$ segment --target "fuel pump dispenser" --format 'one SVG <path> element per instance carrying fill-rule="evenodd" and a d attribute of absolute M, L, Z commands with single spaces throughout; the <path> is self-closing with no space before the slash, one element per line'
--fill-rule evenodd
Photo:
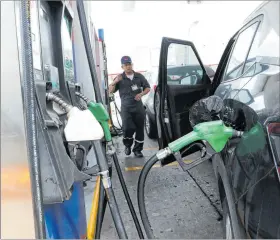
<path fill-rule="evenodd" d="M 87 234 L 85 204 L 83 185 L 83 181 L 93 178 L 90 172 L 83 172 L 83 166 L 88 147 L 95 144 L 95 139 L 92 134 L 98 132 L 94 131 L 87 135 L 81 131 L 87 126 L 87 133 L 94 125 L 93 116 L 90 112 L 77 110 L 80 104 L 75 94 L 77 90 L 74 77 L 71 35 L 71 24 L 73 15 L 69 1 L 20 1 L 18 10 L 22 20 L 17 22 L 21 28 L 22 43 L 20 49 L 26 57 L 32 55 L 32 39 L 41 44 L 40 52 L 36 52 L 37 57 L 34 61 L 40 59 L 40 64 L 33 65 L 33 59 L 24 60 L 22 69 L 30 69 L 29 81 L 34 82 L 34 88 L 25 90 L 35 95 L 36 113 L 35 127 L 38 133 L 38 157 L 41 161 L 37 165 L 39 169 L 37 174 L 40 179 L 40 184 L 36 184 L 43 196 L 38 200 L 42 206 L 40 222 L 35 223 L 41 230 L 35 235 L 39 238 L 47 238 L 64 239 L 68 238 L 81 239 L 85 238 Z M 31 3 L 36 12 L 30 16 Z M 85 149 L 83 153 L 78 155 L 78 148 Z M 102 134 L 104 130 L 100 127 Z M 31 26 L 35 21 L 36 24 Z"/>
<path fill-rule="evenodd" d="M 80 99 L 76 97 L 76 92 L 83 94 L 79 85 L 75 83 L 74 78 L 71 38 L 71 23 L 73 15 L 68 1 L 40 1 L 32 2 L 33 11 L 36 8 L 36 14 L 31 14 L 31 1 L 22 1 L 17 3 L 17 23 L 20 28 L 19 34 L 22 43 L 18 46 L 22 56 L 21 66 L 24 86 L 24 102 L 27 108 L 26 123 L 29 140 L 28 144 L 30 156 L 32 187 L 34 198 L 35 225 L 37 238 L 72 239 L 83 239 L 87 236 L 84 192 L 82 183 L 97 174 L 101 180 L 100 184 L 103 188 L 100 200 L 108 203 L 118 234 L 120 238 L 128 238 L 124 227 L 111 184 L 109 161 L 104 148 L 107 144 L 108 154 L 117 162 L 108 124 L 108 114 L 103 106 L 94 66 L 94 60 L 91 51 L 83 1 L 78 1 L 77 6 L 91 74 L 97 103 L 87 101 L 88 109 L 80 103 Z M 92 146 L 96 154 L 97 165 L 84 171 L 83 164 L 78 165 L 77 146 L 85 149 L 85 146 Z M 36 52 L 37 61 L 35 65 L 33 59 L 34 53 L 32 39 L 41 44 L 40 52 Z M 124 190 L 128 203 L 134 218 L 137 218 L 126 188 Z M 98 212 L 99 223 L 102 223 L 105 208 L 101 209 L 102 213 Z M 121 173 L 120 167 L 116 164 L 117 171 Z M 35 30 L 30 24 L 36 22 Z M 122 174 L 120 180 L 125 187 Z M 87 153 L 87 148 L 83 155 L 84 160 Z M 138 229 L 142 233 L 138 220 Z M 105 135 L 106 144 L 102 141 Z M 98 229 L 100 234 L 101 224 Z M 139 236 L 143 238 L 143 234 Z"/>
<path fill-rule="evenodd" d="M 47 148 L 43 147 L 39 150 L 42 155 L 42 169 L 43 189 L 44 197 L 43 195 L 44 204 L 62 203 L 70 198 L 72 194 L 72 187 L 74 183 L 90 178 L 90 176 L 80 171 L 77 167 L 71 156 L 69 147 L 63 133 L 66 124 L 67 112 L 59 107 L 57 103 L 46 99 L 46 94 L 52 94 L 59 97 L 68 104 L 75 105 L 71 98 L 67 85 L 67 78 L 65 74 L 65 70 L 64 65 L 66 57 L 64 57 L 65 52 L 62 47 L 62 38 L 61 24 L 56 24 L 63 21 L 65 12 L 71 12 L 65 2 L 57 1 L 53 2 L 49 1 L 44 2 L 36 2 L 38 8 L 40 13 L 39 16 L 40 29 L 41 33 L 38 37 L 42 36 L 42 63 L 43 67 L 42 73 L 43 77 L 38 79 L 39 74 L 34 74 L 35 78 L 35 84 L 39 114 L 39 132 L 43 135 L 41 145 L 47 144 Z M 47 34 L 47 38 L 43 38 Z"/>
<path fill-rule="evenodd" d="M 4 11 L 9 11 L 10 18 L 3 19 L 10 22 L 7 29 L 11 28 L 12 34 L 4 33 L 10 38 L 12 49 L 16 49 L 16 54 L 11 57 L 6 53 L 5 60 L 15 63 L 12 69 L 7 70 L 13 73 L 18 71 L 17 75 L 12 75 L 17 81 L 12 81 L 11 77 L 6 77 L 2 81 L 11 82 L 10 88 L 18 88 L 17 98 L 22 98 L 22 102 L 18 106 L 18 113 L 14 111 L 12 118 L 17 119 L 22 111 L 25 125 L 20 122 L 23 126 L 21 133 L 23 137 L 22 146 L 28 148 L 28 155 L 24 156 L 24 148 L 20 148 L 16 145 L 8 151 L 17 151 L 22 155 L 11 161 L 12 167 L 22 156 L 30 166 L 18 172 L 22 178 L 18 178 L 12 173 L 10 179 L 14 178 L 19 182 L 23 180 L 26 184 L 21 188 L 10 187 L 17 191 L 32 196 L 32 200 L 27 203 L 33 206 L 33 219 L 24 212 L 19 210 L 17 205 L 10 208 L 19 215 L 27 216 L 26 222 L 31 226 L 33 221 L 35 237 L 40 239 L 51 238 L 82 238 L 86 233 L 86 219 L 84 206 L 83 189 L 80 185 L 82 181 L 91 178 L 88 174 L 82 172 L 77 168 L 74 156 L 70 152 L 69 145 L 65 138 L 64 130 L 66 125 L 66 112 L 53 102 L 46 99 L 46 94 L 59 94 L 68 105 L 71 101 L 65 85 L 63 62 L 63 51 L 61 41 L 61 22 L 67 7 L 65 1 L 15 1 L 6 4 Z M 22 229 L 17 226 L 15 218 L 19 217 L 8 214 L 8 220 L 15 223 L 10 228 L 9 232 L 26 232 L 26 224 L 22 221 Z M 8 109 L 16 108 L 14 103 L 10 101 Z M 31 185 L 32 192 L 28 191 Z M 26 202 L 19 203 L 24 206 Z M 11 93 L 10 100 L 14 97 Z M 19 198 L 16 194 L 13 198 Z M 21 236 L 26 237 L 26 233 Z"/>

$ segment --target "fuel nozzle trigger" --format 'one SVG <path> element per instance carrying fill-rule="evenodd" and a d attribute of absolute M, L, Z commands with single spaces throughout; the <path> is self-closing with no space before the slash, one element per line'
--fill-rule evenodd
<path fill-rule="evenodd" d="M 216 154 L 216 152 L 210 147 L 208 148 L 204 147 L 199 151 L 201 152 L 201 156 L 200 157 L 195 159 L 196 160 L 191 161 L 191 163 L 187 163 L 185 162 L 188 157 L 186 157 L 182 158 L 181 154 L 179 151 L 173 154 L 176 159 L 176 160 L 179 164 L 183 170 L 183 171 L 187 171 L 193 168 L 207 160 L 208 160 L 213 157 L 212 156 Z"/>

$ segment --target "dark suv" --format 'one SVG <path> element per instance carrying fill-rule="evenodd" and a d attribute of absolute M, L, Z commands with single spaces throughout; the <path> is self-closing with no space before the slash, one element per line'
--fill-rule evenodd
<path fill-rule="evenodd" d="M 280 98 L 280 86 L 279 77 L 280 71 L 279 50 L 279 1 L 272 1 L 261 4 L 246 20 L 243 26 L 229 41 L 220 60 L 214 79 L 211 81 L 192 42 L 168 38 L 163 38 L 161 49 L 158 84 L 155 93 L 155 107 L 158 142 L 161 149 L 166 147 L 168 143 L 193 130 L 189 121 L 189 109 L 198 100 L 212 95 L 216 95 L 223 99 L 225 110 L 223 117 L 224 123 L 245 132 L 241 138 L 230 140 L 223 151 L 213 157 L 212 161 L 217 180 L 221 200 L 223 208 L 224 233 L 226 238 L 280 238 Z M 201 75 L 192 74 L 179 83 L 171 81 L 167 68 L 168 65 L 183 66 L 198 65 Z M 170 160 L 161 163 L 165 166 Z"/>

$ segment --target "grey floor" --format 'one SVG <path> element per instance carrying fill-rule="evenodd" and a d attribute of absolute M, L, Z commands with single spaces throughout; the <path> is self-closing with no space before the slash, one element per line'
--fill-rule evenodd
<path fill-rule="evenodd" d="M 146 188 L 146 206 L 150 221 L 156 238 L 167 239 L 213 239 L 222 238 L 222 223 L 219 219 L 219 215 L 187 173 L 183 172 L 179 166 L 174 164 L 171 166 L 159 167 L 152 169 L 147 179 Z M 129 192 L 140 220 L 137 203 L 137 183 L 141 166 L 156 152 L 157 146 L 157 142 L 150 140 L 146 136 L 143 154 L 145 155 L 145 159 L 136 159 L 133 155 L 126 157 L 123 153 L 123 148 L 120 137 L 114 139 L 118 149 L 118 157 Z M 220 209 L 220 204 L 213 170 L 210 162 L 206 162 L 191 170 L 191 172 L 197 181 L 210 198 L 213 203 Z M 116 197 L 129 239 L 135 239 L 139 238 L 136 230 L 116 173 L 113 168 L 112 182 Z M 118 237 L 110 214 L 110 210 L 107 208 L 104 219 L 101 238 L 106 239 L 117 239 Z M 85 190 L 86 204 L 87 214 L 90 211 L 94 182 L 89 182 Z"/>

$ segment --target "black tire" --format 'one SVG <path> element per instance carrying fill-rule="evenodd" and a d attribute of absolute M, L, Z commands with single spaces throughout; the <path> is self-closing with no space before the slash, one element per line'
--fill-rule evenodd
<path fill-rule="evenodd" d="M 145 129 L 147 136 L 151 139 L 156 139 L 157 137 L 157 130 L 156 126 L 152 121 L 148 114 L 146 112 L 145 117 L 145 124 L 144 122 Z"/>

